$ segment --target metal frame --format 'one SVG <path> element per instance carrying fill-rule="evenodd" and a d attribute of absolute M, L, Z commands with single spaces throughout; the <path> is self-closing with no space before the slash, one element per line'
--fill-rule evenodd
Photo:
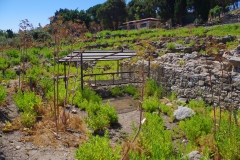
<path fill-rule="evenodd" d="M 83 62 L 86 61 L 109 61 L 107 60 L 117 61 L 117 66 L 118 70 L 117 73 L 121 73 L 119 71 L 119 60 L 130 58 L 137 56 L 137 54 L 135 50 L 77 50 L 72 52 L 66 56 L 62 58 L 57 62 L 61 63 L 65 63 L 63 64 L 66 65 L 66 62 L 80 62 L 81 64 L 81 89 L 83 89 L 83 77 L 87 75 L 83 75 Z M 67 79 L 66 74 L 66 67 L 64 67 L 65 79 L 65 84 Z M 149 60 L 149 70 L 150 72 L 150 58 Z M 151 73 L 147 73 L 149 74 Z"/>

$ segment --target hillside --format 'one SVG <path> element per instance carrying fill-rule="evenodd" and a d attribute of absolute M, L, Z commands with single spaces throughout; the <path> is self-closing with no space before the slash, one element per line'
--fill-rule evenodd
<path fill-rule="evenodd" d="M 220 25 L 194 27 L 192 26 L 173 28 L 169 30 L 162 28 L 132 30 L 102 31 L 95 34 L 81 32 L 82 27 L 76 32 L 63 25 L 55 26 L 57 31 L 51 35 L 52 39 L 35 41 L 22 33 L 20 41 L 9 40 L 7 44 L 1 46 L 0 66 L 2 73 L 0 79 L 0 124 L 1 128 L 0 135 L 0 159 L 42 159 L 42 157 L 50 159 L 97 159 L 101 157 L 105 159 L 179 159 L 193 156 L 208 159 L 239 159 L 239 132 L 239 91 L 240 23 L 231 23 L 239 20 L 239 9 L 220 18 Z M 131 85 L 99 87 L 101 91 L 107 94 L 109 99 L 105 99 L 89 88 L 80 89 L 80 68 L 78 63 L 69 63 L 65 66 L 68 72 L 64 74 L 64 65 L 57 63 L 60 58 L 65 56 L 74 50 L 136 50 L 140 57 L 120 61 L 122 71 L 135 71 L 130 77 L 140 79 L 147 78 L 140 73 L 148 68 L 148 62 L 151 62 L 150 79 L 143 83 L 135 86 Z M 86 62 L 89 66 L 84 70 L 84 74 L 93 73 L 104 73 L 115 72 L 118 67 L 114 61 L 103 61 L 94 63 Z M 111 75 L 98 76 L 96 80 L 112 80 Z M 117 79 L 124 78 L 125 75 L 115 77 Z M 94 79 L 91 77 L 83 79 L 86 81 Z M 145 118 L 144 123 L 139 122 Z M 148 57 L 149 52 L 152 56 Z M 187 154 L 193 151 L 191 155 Z"/>

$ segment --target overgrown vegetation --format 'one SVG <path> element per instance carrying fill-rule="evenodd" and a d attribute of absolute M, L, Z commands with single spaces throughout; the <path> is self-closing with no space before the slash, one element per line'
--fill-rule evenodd
<path fill-rule="evenodd" d="M 7 91 L 6 91 L 4 86 L 0 86 L 0 106 L 5 100 L 7 95 Z"/>
<path fill-rule="evenodd" d="M 98 32 L 96 35 L 89 32 L 85 34 L 81 31 L 87 29 L 82 26 L 78 29 L 79 33 L 79 37 L 74 37 L 72 32 L 68 29 L 78 24 L 73 24 L 68 27 L 66 23 L 62 24 L 54 24 L 52 38 L 54 41 L 49 38 L 43 41 L 36 41 L 31 38 L 32 31 L 24 28 L 21 37 L 21 41 L 17 42 L 13 45 L 2 43 L 1 47 L 0 68 L 2 72 L 0 81 L 8 84 L 9 80 L 19 78 L 19 89 L 14 96 L 14 101 L 18 108 L 22 113 L 21 118 L 19 120 L 23 126 L 28 128 L 43 129 L 47 132 L 52 131 L 51 136 L 57 139 L 58 135 L 70 128 L 74 133 L 74 129 L 80 132 L 85 133 L 81 127 L 84 122 L 65 112 L 67 106 L 76 106 L 83 110 L 85 110 L 88 116 L 84 119 L 88 128 L 93 132 L 107 130 L 112 123 L 118 122 L 118 116 L 113 106 L 109 104 L 102 104 L 102 98 L 86 86 L 82 91 L 78 83 L 79 75 L 79 64 L 70 62 L 67 66 L 67 73 L 64 73 L 64 65 L 56 63 L 58 59 L 76 49 L 83 48 L 89 49 L 99 47 L 99 49 L 116 49 L 125 45 L 129 45 L 129 49 L 134 49 L 133 43 L 143 40 L 153 39 L 158 40 L 165 37 L 171 37 L 176 35 L 180 38 L 194 36 L 204 37 L 205 36 L 224 36 L 228 34 L 239 36 L 240 24 L 218 26 L 214 26 L 210 28 L 201 27 L 188 29 L 182 28 L 170 30 L 160 29 L 155 29 L 107 31 Z M 169 99 L 171 103 L 167 104 L 159 101 L 164 95 L 164 88 L 152 79 L 148 79 L 144 85 L 144 99 L 141 103 L 144 111 L 144 117 L 147 119 L 137 135 L 137 130 L 135 127 L 136 140 L 133 144 L 129 142 L 133 136 L 129 136 L 125 143 L 111 147 L 107 131 L 103 137 L 88 135 L 89 141 L 83 143 L 75 153 L 76 159 L 119 159 L 122 155 L 126 153 L 128 158 L 133 159 L 179 159 L 189 152 L 196 149 L 200 151 L 206 158 L 225 159 L 240 159 L 239 154 L 240 147 L 239 112 L 236 113 L 236 120 L 229 119 L 234 114 L 230 111 L 217 111 L 217 114 L 212 112 L 212 107 L 207 105 L 202 101 L 190 100 L 188 104 L 183 104 L 193 109 L 197 113 L 193 117 L 177 123 L 178 127 L 173 129 L 173 133 L 164 127 L 164 122 L 161 115 L 164 114 L 170 117 L 172 122 L 174 110 L 178 104 L 176 101 L 176 93 L 173 93 Z M 98 62 L 94 68 L 89 67 L 84 70 L 84 74 L 93 73 L 106 73 L 116 71 L 117 66 L 113 61 L 105 62 Z M 132 85 L 122 87 L 118 86 L 111 88 L 112 95 L 117 96 L 128 94 L 136 98 L 140 98 L 140 91 Z M 7 92 L 5 87 L 0 86 L 0 104 L 3 104 L 6 99 Z M 177 43 L 192 47 L 197 44 L 192 41 L 188 44 L 179 39 Z M 28 83 L 29 77 L 33 77 L 33 91 L 30 93 Z M 239 43 L 236 41 L 227 43 L 228 49 L 236 47 Z M 167 49 L 172 50 L 176 48 L 175 43 L 170 42 L 166 44 Z M 112 77 L 108 75 L 96 77 L 97 80 L 102 80 L 111 79 Z M 6 122 L 5 129 L 11 128 L 13 124 Z M 39 127 L 48 125 L 52 127 L 47 129 Z M 185 145 L 181 141 L 187 139 L 189 143 Z M 180 67 L 184 65 L 182 58 L 179 62 Z M 30 44 L 25 43 L 29 38 L 32 40 Z M 82 38 L 82 34 L 86 35 L 86 39 Z M 179 150 L 176 154 L 174 147 Z M 206 44 L 202 40 L 199 44 Z M 42 117 L 43 121 L 36 121 Z M 218 124 L 214 123 L 214 119 L 218 121 Z M 93 81 L 93 76 L 88 79 Z M 17 69 L 13 67 L 20 65 Z M 59 77 L 66 75 L 66 78 Z M 41 116 L 44 110 L 45 115 Z M 142 45 L 142 50 L 146 49 Z M 21 47 L 21 52 L 17 48 Z M 201 53 L 206 53 L 202 49 Z M 37 133 L 40 138 L 41 133 Z M 177 139 L 174 143 L 172 139 Z M 61 31 L 61 27 L 65 29 Z"/>

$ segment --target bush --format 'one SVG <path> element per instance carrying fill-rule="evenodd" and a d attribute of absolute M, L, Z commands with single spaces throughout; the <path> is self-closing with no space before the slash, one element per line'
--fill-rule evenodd
<path fill-rule="evenodd" d="M 16 76 L 16 72 L 10 69 L 7 69 L 5 72 L 5 78 L 9 79 L 13 79 L 16 78 L 17 74 Z"/>
<path fill-rule="evenodd" d="M 27 113 L 36 111 L 37 107 L 41 104 L 41 100 L 40 96 L 35 95 L 35 93 L 34 92 L 30 92 L 26 91 L 23 93 L 23 92 L 19 90 L 17 94 L 14 95 L 14 101 L 18 109 L 24 112 L 28 112 Z"/>
<path fill-rule="evenodd" d="M 86 108 L 87 114 L 88 112 L 89 117 L 85 119 L 86 123 L 87 123 L 89 128 L 95 131 L 100 130 L 101 130 L 109 124 L 109 123 L 113 123 L 118 122 L 118 116 L 114 108 L 108 104 L 100 104 L 93 102 L 90 101 L 87 106 Z"/>
<path fill-rule="evenodd" d="M 196 108 L 205 108 L 206 106 L 205 102 L 202 100 L 198 101 L 194 100 L 190 100 L 188 106 L 193 109 Z"/>
<path fill-rule="evenodd" d="M 32 127 L 36 120 L 36 116 L 34 112 L 23 112 L 22 117 L 21 115 L 20 121 L 23 126 L 28 128 Z"/>
<path fill-rule="evenodd" d="M 13 66 L 21 64 L 20 63 L 20 58 L 11 58 L 11 65 Z"/>
<path fill-rule="evenodd" d="M 163 92 L 162 86 L 158 86 L 155 80 L 151 79 L 148 79 L 146 83 L 145 90 L 145 95 L 148 96 L 152 96 L 156 94 L 158 98 L 162 98 L 162 90 Z"/>
<path fill-rule="evenodd" d="M 103 130 L 110 122 L 107 116 L 105 115 L 98 114 L 96 115 L 92 113 L 91 113 L 87 115 L 89 116 L 89 117 L 85 119 L 85 121 L 88 125 L 88 127 L 94 131 Z"/>
<path fill-rule="evenodd" d="M 102 102 L 102 98 L 89 88 L 87 87 L 85 87 L 82 92 L 82 98 L 85 99 L 89 102 L 91 100 L 93 102 L 101 103 Z"/>
<path fill-rule="evenodd" d="M 7 95 L 7 91 L 5 90 L 4 86 L 0 86 L 0 106 L 5 100 Z"/>
<path fill-rule="evenodd" d="M 113 148 L 111 147 L 110 142 L 108 135 L 108 132 L 106 131 L 103 137 L 89 135 L 89 142 L 85 142 L 76 150 L 75 154 L 75 158 L 79 160 L 99 160 L 97 159 L 106 160 L 119 160 L 121 157 L 121 146 L 119 145 L 117 145 Z"/>
<path fill-rule="evenodd" d="M 120 96 L 124 93 L 123 92 L 119 86 L 115 86 L 115 87 L 110 89 L 111 94 L 114 96 Z"/>
<path fill-rule="evenodd" d="M 147 112 L 153 112 L 157 110 L 160 104 L 159 100 L 157 96 L 152 96 L 154 97 L 149 97 L 148 99 L 144 100 L 143 105 L 143 109 Z"/>
<path fill-rule="evenodd" d="M 139 134 L 138 142 L 140 146 L 144 151 L 144 152 L 140 154 L 137 152 L 130 151 L 130 157 L 129 159 L 156 159 L 179 159 L 181 158 L 177 157 L 179 155 L 174 154 L 174 145 L 172 141 L 172 136 L 171 131 L 167 130 L 164 129 L 164 123 L 161 117 L 160 117 L 156 114 L 154 114 L 146 113 L 145 116 L 148 121 L 148 123 L 144 123 L 142 126 L 142 130 L 141 134 Z M 137 149 L 140 150 L 142 149 Z"/>
<path fill-rule="evenodd" d="M 124 87 L 124 92 L 129 94 L 133 96 L 136 94 L 138 93 L 136 92 L 138 92 L 136 87 L 134 85 L 130 84 L 130 85 Z"/>
<path fill-rule="evenodd" d="M 176 47 L 174 43 L 167 43 L 167 49 L 170 50 L 174 50 Z"/>
<path fill-rule="evenodd" d="M 11 50 L 7 50 L 6 53 L 7 56 L 14 58 L 19 58 L 20 56 L 20 52 L 18 50 L 12 49 Z"/>
<path fill-rule="evenodd" d="M 209 117 L 204 117 L 204 116 L 200 114 L 197 114 L 193 116 L 192 115 L 191 119 L 184 121 L 180 121 L 179 126 L 179 128 L 185 132 L 186 133 L 186 137 L 190 140 L 191 143 L 195 144 L 197 139 L 202 136 L 204 136 L 212 132 L 213 122 L 211 118 Z"/>
<path fill-rule="evenodd" d="M 109 103 L 108 103 L 106 104 L 102 106 L 101 106 L 100 110 L 100 114 L 106 115 L 108 118 L 110 123 L 114 123 L 118 122 L 118 116 L 114 107 L 112 105 L 111 107 Z"/>
<path fill-rule="evenodd" d="M 220 154 L 223 158 L 224 159 L 228 159 L 235 160 L 240 159 L 240 153 L 239 155 L 240 145 L 240 128 L 237 124 L 233 123 L 233 121 L 231 126 L 229 126 L 229 122 L 228 115 L 227 116 L 224 120 L 222 120 L 221 124 L 216 133 L 215 138 L 216 140 L 216 144 L 219 150 Z"/>

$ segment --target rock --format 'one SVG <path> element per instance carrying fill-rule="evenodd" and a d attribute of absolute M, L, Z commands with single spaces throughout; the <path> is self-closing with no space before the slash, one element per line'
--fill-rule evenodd
<path fill-rule="evenodd" d="M 77 112 L 77 110 L 73 109 L 71 112 L 74 114 L 78 113 Z"/>
<path fill-rule="evenodd" d="M 192 47 L 185 47 L 184 49 L 184 53 L 192 53 L 193 49 Z"/>
<path fill-rule="evenodd" d="M 190 160 L 200 160 L 202 157 L 201 153 L 198 151 L 193 151 L 186 155 L 186 157 Z"/>
<path fill-rule="evenodd" d="M 235 37 L 230 35 L 226 36 L 222 38 L 222 43 L 226 44 L 228 42 L 234 41 L 235 39 Z"/>
<path fill-rule="evenodd" d="M 199 82 L 199 86 L 204 86 L 204 81 L 200 80 Z"/>
<path fill-rule="evenodd" d="M 186 103 L 187 102 L 187 98 L 180 98 L 176 101 L 178 101 L 182 103 Z"/>
<path fill-rule="evenodd" d="M 174 111 L 174 115 L 176 120 L 180 120 L 179 121 L 184 119 L 187 118 L 188 118 L 195 114 L 195 112 L 191 109 L 187 107 L 179 106 L 178 105 L 178 109 Z"/>
<path fill-rule="evenodd" d="M 229 57 L 228 61 L 230 61 L 228 62 L 234 66 L 238 66 L 236 67 L 240 66 L 240 57 Z"/>
<path fill-rule="evenodd" d="M 22 146 L 16 146 L 16 148 L 18 151 L 21 147 Z"/>

